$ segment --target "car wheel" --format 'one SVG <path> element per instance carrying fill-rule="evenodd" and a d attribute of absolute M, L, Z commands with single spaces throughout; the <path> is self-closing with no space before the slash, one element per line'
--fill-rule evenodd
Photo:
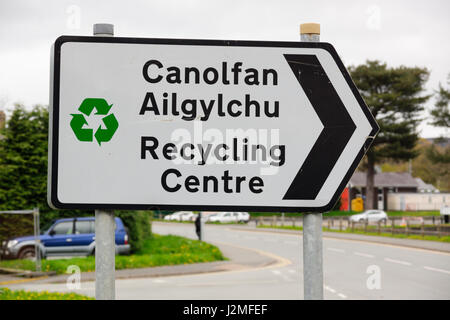
<path fill-rule="evenodd" d="M 20 251 L 18 256 L 20 260 L 21 259 L 33 259 L 35 256 L 35 248 L 33 247 L 25 247 Z"/>

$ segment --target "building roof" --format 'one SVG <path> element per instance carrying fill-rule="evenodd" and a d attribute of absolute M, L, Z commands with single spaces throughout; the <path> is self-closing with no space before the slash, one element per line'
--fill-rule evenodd
<path fill-rule="evenodd" d="M 418 182 L 413 178 L 411 174 L 407 172 L 382 172 L 380 173 L 376 173 L 374 179 L 374 185 L 377 187 L 418 187 Z M 350 183 L 352 187 L 366 187 L 366 172 L 355 172 L 351 178 L 349 183 Z"/>
<path fill-rule="evenodd" d="M 416 181 L 418 185 L 418 190 L 422 192 L 438 192 L 438 189 L 433 186 L 432 184 L 428 184 L 424 182 L 421 178 L 415 178 Z"/>

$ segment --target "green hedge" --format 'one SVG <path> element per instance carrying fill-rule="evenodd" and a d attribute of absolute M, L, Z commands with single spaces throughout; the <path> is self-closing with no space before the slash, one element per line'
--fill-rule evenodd
<path fill-rule="evenodd" d="M 121 218 L 125 225 L 127 229 L 129 237 L 129 242 L 131 246 L 131 250 L 133 253 L 142 249 L 145 240 L 151 236 L 151 226 L 150 219 L 153 213 L 149 211 L 116 211 L 116 216 Z"/>

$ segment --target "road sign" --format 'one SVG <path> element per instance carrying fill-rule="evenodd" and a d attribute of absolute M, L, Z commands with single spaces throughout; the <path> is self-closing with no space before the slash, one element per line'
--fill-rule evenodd
<path fill-rule="evenodd" d="M 165 209 L 287 211 L 326 211 L 332 208 L 379 129 L 333 47 L 325 43 L 154 39 L 64 36 L 57 39 L 52 50 L 49 162 L 49 203 L 56 208 L 69 209 Z"/>

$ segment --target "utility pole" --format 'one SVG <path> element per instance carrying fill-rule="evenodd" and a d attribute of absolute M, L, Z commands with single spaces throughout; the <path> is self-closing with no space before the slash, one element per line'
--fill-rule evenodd
<path fill-rule="evenodd" d="M 323 300 L 323 263 L 322 240 L 322 213 L 305 213 L 303 220 L 303 264 L 304 286 L 304 300 Z M 320 25 L 315 23 L 300 24 L 300 40 L 304 42 L 320 42 Z"/>
<path fill-rule="evenodd" d="M 98 209 L 95 212 L 95 274 L 96 279 L 95 284 L 95 295 L 97 300 L 115 300 L 115 220 L 113 211 L 106 211 Z M 100 36 L 105 37 L 114 35 L 114 26 L 111 24 L 94 24 L 93 29 L 94 36 Z"/>

